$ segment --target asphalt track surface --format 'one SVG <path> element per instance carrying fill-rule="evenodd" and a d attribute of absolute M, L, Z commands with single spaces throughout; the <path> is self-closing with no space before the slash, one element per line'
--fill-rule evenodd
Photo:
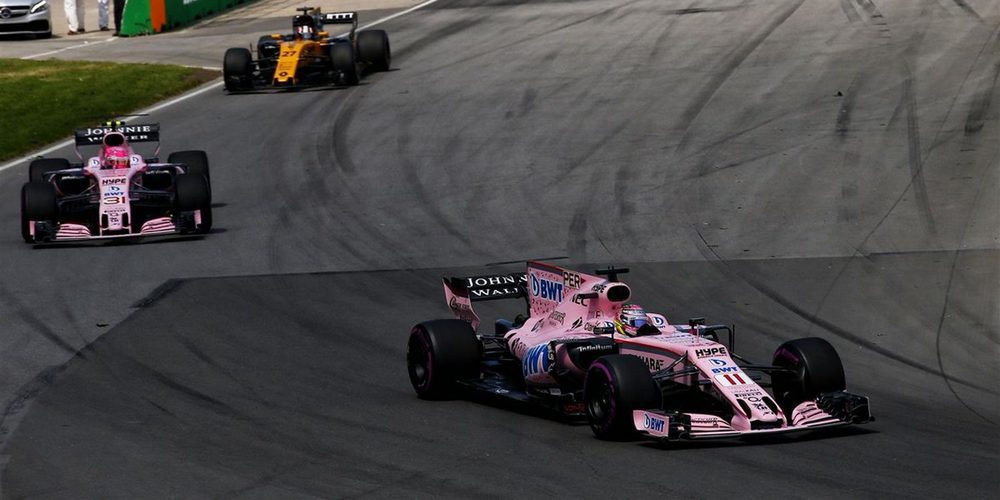
<path fill-rule="evenodd" d="M 393 71 L 372 76 L 359 87 L 308 92 L 230 96 L 211 91 L 158 112 L 166 150 L 204 148 L 212 160 L 217 229 L 205 239 L 33 249 L 18 241 L 16 202 L 25 168 L 0 171 L 2 254 L 0 393 L 4 399 L 2 493 L 13 498 L 148 497 L 260 498 L 482 496 L 683 497 L 990 497 L 1000 489 L 1000 398 L 996 382 L 1000 366 L 1000 215 L 997 112 L 1000 59 L 1000 4 L 985 0 L 613 1 L 442 1 L 384 24 L 394 43 Z M 513 270 L 525 258 L 546 258 L 566 266 L 627 265 L 637 301 L 677 322 L 694 315 L 738 324 L 738 353 L 763 362 L 781 341 L 801 336 L 824 336 L 840 350 L 851 390 L 871 396 L 877 422 L 851 430 L 758 442 L 662 446 L 597 441 L 587 428 L 466 401 L 426 402 L 414 398 L 404 369 L 407 330 L 415 322 L 445 315 L 439 276 Z M 516 314 L 516 304 L 490 304 L 483 312 Z"/>

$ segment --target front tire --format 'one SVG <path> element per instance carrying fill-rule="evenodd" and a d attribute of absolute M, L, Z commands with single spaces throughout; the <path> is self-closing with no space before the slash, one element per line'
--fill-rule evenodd
<path fill-rule="evenodd" d="M 250 51 L 245 48 L 229 48 L 225 53 L 224 58 L 223 71 L 225 87 L 228 91 L 232 91 L 247 90 L 252 88 L 252 57 Z"/>
<path fill-rule="evenodd" d="M 359 33 L 357 37 L 358 54 L 361 61 L 369 65 L 370 69 L 377 72 L 389 70 L 391 61 L 391 52 L 387 33 L 383 30 L 367 30 Z"/>
<path fill-rule="evenodd" d="M 50 183 L 40 182 L 29 182 L 23 185 L 21 192 L 21 231 L 24 241 L 28 243 L 34 243 L 35 239 L 30 233 L 30 221 L 53 221 L 57 219 L 58 212 L 57 197 L 54 187 Z"/>
<path fill-rule="evenodd" d="M 175 194 L 175 205 L 178 211 L 188 211 L 201 210 L 201 224 L 196 227 L 196 232 L 203 234 L 209 232 L 212 226 L 211 192 L 207 181 L 203 175 L 191 173 L 177 175 L 174 182 Z"/>
<path fill-rule="evenodd" d="M 584 402 L 588 421 L 595 436 L 600 439 L 609 440 L 620 440 L 632 438 L 637 435 L 633 422 L 633 410 L 660 408 L 662 404 L 662 395 L 658 386 L 651 376 L 647 367 L 638 357 L 627 355 L 607 355 L 596 360 L 588 369 L 584 384 Z"/>
<path fill-rule="evenodd" d="M 800 403 L 814 399 L 821 393 L 846 390 L 846 384 L 842 362 L 834 347 L 823 338 L 811 337 L 792 340 L 784 343 L 774 353 L 773 366 L 790 369 L 791 373 L 775 373 L 772 377 L 772 386 L 775 398 L 786 415 L 791 415 L 791 411 Z"/>
<path fill-rule="evenodd" d="M 414 326 L 410 334 L 407 351 L 407 367 L 410 380 L 418 397 L 422 399 L 443 399 L 456 395 L 456 383 L 459 379 L 474 377 L 478 372 L 481 355 L 481 344 L 469 323 L 455 319 L 427 321 Z"/>
<path fill-rule="evenodd" d="M 340 74 L 342 83 L 346 85 L 357 85 L 359 82 L 359 71 L 354 50 L 350 43 L 335 43 L 330 48 L 330 52 L 331 64 L 334 71 Z"/>

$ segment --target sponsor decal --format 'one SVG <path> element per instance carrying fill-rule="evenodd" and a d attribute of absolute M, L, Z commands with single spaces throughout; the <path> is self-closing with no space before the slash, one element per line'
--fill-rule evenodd
<path fill-rule="evenodd" d="M 665 422 L 663 419 L 652 416 L 648 414 L 644 414 L 644 428 L 652 431 L 659 432 L 664 432 Z"/>
<path fill-rule="evenodd" d="M 101 185 L 104 186 L 119 185 L 123 185 L 127 184 L 127 178 L 123 177 L 118 177 L 114 178 L 105 178 L 101 179 Z"/>
<path fill-rule="evenodd" d="M 469 289 L 470 298 L 478 298 L 513 295 L 518 293 L 518 289 L 514 286 L 509 288 L 497 288 L 475 289 Z"/>
<path fill-rule="evenodd" d="M 579 294 L 574 294 L 571 301 L 582 306 L 586 306 L 586 299 L 582 296 Z"/>
<path fill-rule="evenodd" d="M 727 361 L 723 359 L 713 358 L 708 361 L 717 366 L 723 366 L 727 365 Z"/>
<path fill-rule="evenodd" d="M 563 284 L 551 281 L 543 278 L 539 278 L 535 276 L 531 276 L 530 281 L 532 296 L 551 301 L 560 302 L 563 300 Z"/>
<path fill-rule="evenodd" d="M 569 328 L 576 329 L 577 329 L 581 327 L 583 322 L 583 318 L 582 317 L 578 317 L 572 324 Z"/>
<path fill-rule="evenodd" d="M 466 279 L 466 287 L 469 288 L 494 287 L 504 285 L 517 285 L 519 280 L 515 276 L 505 275 L 493 276 L 471 277 Z"/>
<path fill-rule="evenodd" d="M 606 282 L 604 283 L 596 284 L 592 286 L 591 290 L 599 293 L 603 291 L 606 287 Z"/>
<path fill-rule="evenodd" d="M 711 369 L 712 373 L 721 373 L 738 372 L 739 370 L 737 367 L 729 366 L 725 367 L 713 368 Z"/>
<path fill-rule="evenodd" d="M 582 282 L 582 278 L 579 274 L 571 272 L 565 271 L 563 273 L 563 278 L 564 284 L 566 288 L 576 290 L 580 289 Z"/>
<path fill-rule="evenodd" d="M 84 134 L 89 136 L 96 135 L 100 135 L 102 136 L 112 132 L 119 132 L 127 134 L 144 133 L 154 132 L 152 125 L 137 125 L 135 126 L 123 126 L 115 128 L 107 127 L 87 128 Z"/>
<path fill-rule="evenodd" d="M 666 321 L 663 317 L 656 315 L 648 315 L 651 317 L 653 325 L 659 328 L 660 327 L 666 326 L 667 322 Z"/>
<path fill-rule="evenodd" d="M 749 383 L 749 381 L 745 374 L 737 372 L 735 373 L 724 373 L 715 376 L 715 379 L 723 386 L 728 386 L 745 385 Z"/>
<path fill-rule="evenodd" d="M 117 185 L 110 185 L 109 187 L 108 185 L 104 191 L 106 195 L 110 194 L 112 195 L 116 195 L 122 192 L 122 188 Z"/>
<path fill-rule="evenodd" d="M 452 295 L 448 305 L 460 319 L 471 322 L 477 319 L 471 307 L 467 304 L 461 303 Z"/>
<path fill-rule="evenodd" d="M 554 323 L 558 323 L 560 325 L 564 324 L 565 313 L 558 311 L 552 311 L 548 317 L 548 319 Z"/>
<path fill-rule="evenodd" d="M 579 352 L 606 351 L 614 350 L 614 345 L 603 345 L 597 344 L 599 345 L 587 345 L 577 348 L 578 353 Z"/>
<path fill-rule="evenodd" d="M 663 360 L 642 356 L 638 357 L 646 364 L 647 368 L 651 371 L 659 371 L 663 369 Z"/>
<path fill-rule="evenodd" d="M 759 388 L 755 387 L 754 388 L 741 390 L 733 392 L 733 395 L 739 398 L 756 397 L 761 397 L 765 395 Z"/>
<path fill-rule="evenodd" d="M 543 323 L 543 322 L 540 318 L 534 325 L 531 330 L 532 332 L 536 332 L 542 327 Z"/>
<path fill-rule="evenodd" d="M 535 374 L 548 372 L 550 364 L 550 357 L 549 343 L 537 345 L 529 349 L 522 362 L 523 372 L 525 376 Z"/>
<path fill-rule="evenodd" d="M 746 402 L 752 407 L 763 413 L 769 414 L 773 413 L 767 405 L 763 401 L 760 397 L 754 396 L 748 396 L 750 397 L 741 398 Z"/>
<path fill-rule="evenodd" d="M 692 417 L 690 420 L 691 423 L 708 423 L 717 424 L 719 420 L 718 417 Z"/>
<path fill-rule="evenodd" d="M 716 346 L 718 347 L 713 347 L 697 349 L 694 351 L 697 358 L 705 358 L 719 356 L 724 356 L 728 355 L 725 347 L 721 346 Z"/>

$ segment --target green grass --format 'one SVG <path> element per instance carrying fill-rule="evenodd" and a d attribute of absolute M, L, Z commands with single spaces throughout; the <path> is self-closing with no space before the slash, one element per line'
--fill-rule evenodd
<path fill-rule="evenodd" d="M 0 58 L 0 160 L 12 158 L 72 135 L 73 129 L 102 123 L 106 120 L 132 112 L 216 78 L 219 74 L 213 71 L 169 65 L 145 64 L 121 64 L 104 62 L 47 60 L 39 61 Z"/>

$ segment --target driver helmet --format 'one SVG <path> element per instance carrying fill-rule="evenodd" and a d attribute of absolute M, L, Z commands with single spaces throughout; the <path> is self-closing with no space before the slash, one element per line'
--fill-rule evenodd
<path fill-rule="evenodd" d="M 623 305 L 615 321 L 618 332 L 624 335 L 631 336 L 635 336 L 640 328 L 649 323 L 649 319 L 643 307 L 637 304 L 627 304 Z"/>
<path fill-rule="evenodd" d="M 117 146 L 106 148 L 105 155 L 105 166 L 112 169 L 128 168 L 130 163 L 129 152 L 125 147 Z"/>
<path fill-rule="evenodd" d="M 312 26 L 306 24 L 303 24 L 295 26 L 295 35 L 300 38 L 305 39 L 311 39 L 313 36 L 313 31 Z"/>

